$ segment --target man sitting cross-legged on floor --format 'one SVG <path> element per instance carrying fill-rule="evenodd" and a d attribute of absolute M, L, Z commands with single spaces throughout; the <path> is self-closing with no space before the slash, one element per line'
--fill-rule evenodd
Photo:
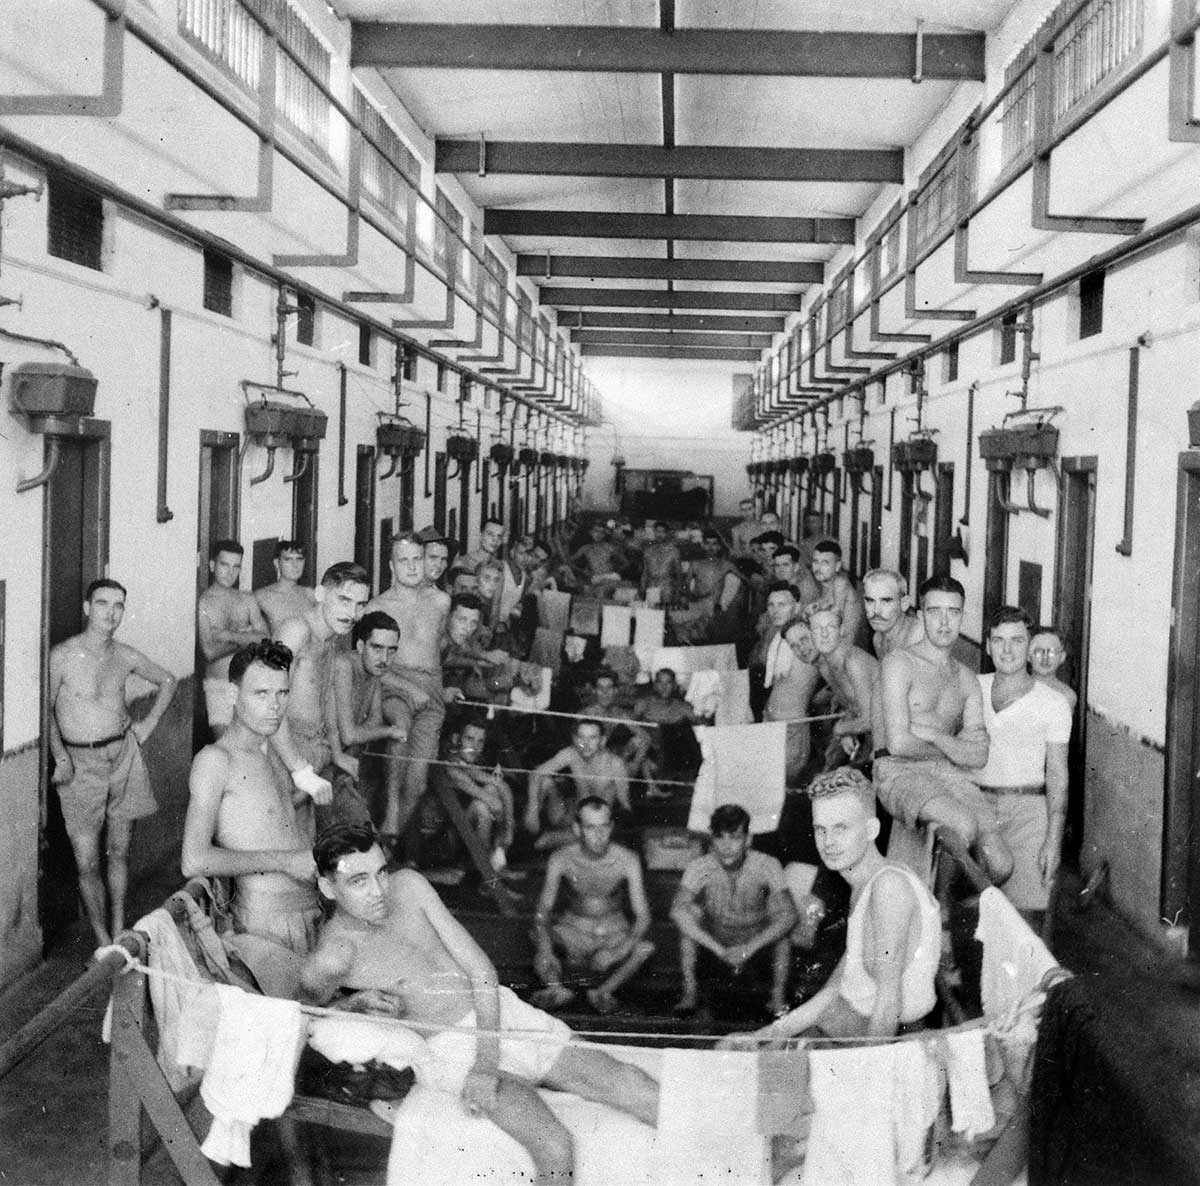
<path fill-rule="evenodd" d="M 728 804 L 718 807 L 711 816 L 712 851 L 688 863 L 671 909 L 671 917 L 680 933 L 680 959 L 684 993 L 674 1009 L 678 1016 L 689 1016 L 698 1008 L 698 961 L 708 952 L 707 971 L 726 979 L 750 972 L 757 980 L 769 979 L 769 1011 L 773 1014 L 783 1013 L 789 960 L 788 934 L 798 921 L 785 885 L 782 867 L 775 858 L 750 848 L 750 817 L 740 805 Z M 769 951 L 769 964 L 763 957 Z"/>
<path fill-rule="evenodd" d="M 577 842 L 552 853 L 535 916 L 535 970 L 546 987 L 533 995 L 533 1003 L 544 1008 L 560 1008 L 575 998 L 575 992 L 562 983 L 563 968 L 608 975 L 586 993 L 589 1003 L 601 1014 L 612 1013 L 618 1006 L 614 995 L 654 953 L 654 945 L 645 938 L 651 923 L 639 859 L 630 849 L 612 843 L 613 819 L 611 805 L 597 796 L 582 798 L 576 808 L 574 828 Z M 563 888 L 567 897 L 566 909 L 554 919 L 553 910 Z M 633 918 L 631 923 L 621 906 L 622 888 L 627 895 Z"/>
<path fill-rule="evenodd" d="M 343 992 L 352 994 L 337 1002 L 340 1007 L 399 1018 L 427 1038 L 429 1060 L 417 1070 L 420 1084 L 460 1096 L 469 1115 L 486 1116 L 529 1151 L 539 1184 L 570 1182 L 575 1169 L 571 1135 L 534 1090 L 538 1084 L 616 1108 L 653 1127 L 657 1123 L 659 1085 L 644 1072 L 597 1049 L 575 1044 L 571 1030 L 561 1021 L 526 1004 L 499 983 L 494 965 L 417 871 L 402 869 L 388 875 L 384 855 L 367 826 L 341 825 L 323 832 L 314 849 L 320 891 L 336 907 L 302 973 L 304 999 L 322 1006 Z"/>
<path fill-rule="evenodd" d="M 874 792 L 868 779 L 852 767 L 818 775 L 810 787 L 815 838 L 822 862 L 852 887 L 845 953 L 826 984 L 805 1003 L 748 1037 L 755 1040 L 821 1035 L 836 1037 L 894 1037 L 902 1027 L 920 1022 L 935 1004 L 934 978 L 940 954 L 940 912 L 936 900 L 913 871 L 887 861 L 874 843 L 879 831 Z M 747 1035 L 722 1040 L 725 1047 L 744 1045 Z"/>

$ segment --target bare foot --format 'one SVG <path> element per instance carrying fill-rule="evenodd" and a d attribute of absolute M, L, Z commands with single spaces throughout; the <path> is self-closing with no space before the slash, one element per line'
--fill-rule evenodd
<path fill-rule="evenodd" d="M 589 1003 L 596 1012 L 601 1015 L 610 1015 L 619 1009 L 619 1003 L 611 992 L 597 988 L 588 990 L 586 994 Z"/>
<path fill-rule="evenodd" d="M 575 1000 L 575 992 L 562 984 L 548 986 L 538 991 L 530 996 L 530 1001 L 535 1007 L 547 1010 L 560 1009 Z"/>

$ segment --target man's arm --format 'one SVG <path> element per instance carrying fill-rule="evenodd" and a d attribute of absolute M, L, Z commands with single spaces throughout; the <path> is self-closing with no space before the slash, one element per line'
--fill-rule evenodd
<path fill-rule="evenodd" d="M 373 988 L 359 991 L 343 997 L 337 996 L 353 966 L 355 952 L 352 943 L 342 938 L 329 939 L 322 937 L 316 949 L 305 958 L 300 971 L 300 998 L 302 1002 L 343 1011 L 401 1018 L 405 1014 L 403 994 L 399 991 L 387 988 Z"/>
<path fill-rule="evenodd" d="M 49 716 L 49 747 L 55 761 L 54 783 L 59 786 L 69 783 L 74 776 L 74 769 L 71 757 L 63 742 L 55 711 L 58 696 L 61 689 L 64 676 L 65 661 L 60 644 L 51 650 L 49 660 L 49 685 L 48 694 Z"/>
<path fill-rule="evenodd" d="M 964 695 L 962 726 L 956 736 L 925 727 L 913 727 L 914 734 L 927 740 L 955 765 L 968 769 L 979 769 L 986 765 L 989 751 L 989 741 L 984 720 L 981 688 L 976 678 L 961 668 L 959 672 L 960 686 Z"/>
<path fill-rule="evenodd" d="M 846 667 L 846 673 L 853 690 L 856 711 L 835 722 L 833 731 L 837 736 L 858 735 L 871 731 L 871 701 L 878 674 L 878 664 L 873 658 L 857 648 L 853 648 Z"/>
<path fill-rule="evenodd" d="M 780 869 L 777 883 L 770 884 L 768 892 L 768 919 L 764 927 L 752 939 L 727 950 L 725 959 L 738 965 L 744 964 L 761 949 L 768 947 L 790 933 L 799 920 Z"/>
<path fill-rule="evenodd" d="M 154 703 L 145 717 L 132 725 L 131 729 L 139 743 L 144 743 L 154 731 L 174 697 L 177 685 L 175 677 L 134 648 L 128 648 L 132 672 L 147 682 L 156 685 L 157 693 Z"/>
<path fill-rule="evenodd" d="M 640 940 L 650 929 L 652 919 L 645 891 L 641 864 L 636 854 L 629 852 L 625 871 L 629 904 L 632 916 L 631 939 Z"/>
<path fill-rule="evenodd" d="M 210 601 L 202 596 L 198 603 L 197 616 L 198 635 L 202 652 L 207 662 L 212 662 L 231 654 L 242 646 L 256 643 L 270 634 L 258 603 L 252 594 L 246 593 L 245 597 L 249 610 L 249 626 L 241 630 L 229 629 L 223 616 L 219 621 L 212 613 Z"/>
<path fill-rule="evenodd" d="M 540 807 L 545 781 L 550 776 L 565 771 L 569 767 L 571 759 L 575 752 L 569 745 L 533 769 L 530 775 L 528 801 L 525 814 L 525 826 L 528 831 L 536 832 L 538 828 Z"/>
<path fill-rule="evenodd" d="M 619 755 L 609 753 L 613 770 L 611 779 L 614 789 L 614 794 L 617 804 L 627 813 L 633 811 L 630 796 L 628 770 L 624 761 Z"/>
<path fill-rule="evenodd" d="M 898 651 L 884 658 L 880 672 L 883 716 L 886 736 L 886 746 L 892 756 L 910 758 L 927 758 L 940 756 L 942 752 L 936 745 L 915 735 L 912 731 L 909 701 L 912 673 L 909 658 Z"/>
<path fill-rule="evenodd" d="M 753 1036 L 761 1040 L 785 1039 L 797 1036 L 815 1025 L 839 996 L 845 961 L 843 956 L 826 982 L 812 997 L 787 1014 L 755 1032 Z"/>
<path fill-rule="evenodd" d="M 540 978 L 548 984 L 561 983 L 562 964 L 554 954 L 551 929 L 554 909 L 561 885 L 563 860 L 562 850 L 557 850 L 551 857 L 547 867 L 546 876 L 535 910 L 535 950 L 534 967 Z"/>
<path fill-rule="evenodd" d="M 681 933 L 720 958 L 724 958 L 725 948 L 702 926 L 703 913 L 698 901 L 699 888 L 688 884 L 687 870 L 676 893 L 670 912 L 670 918 Z"/>
<path fill-rule="evenodd" d="M 318 774 L 300 752 L 291 738 L 289 722 L 285 715 L 278 729 L 270 738 L 270 744 L 291 775 L 294 786 L 293 802 L 299 802 L 307 794 L 317 804 L 326 805 L 332 801 L 332 785 Z M 280 623 L 273 638 L 289 648 L 293 655 L 292 675 L 294 676 L 301 652 L 310 640 L 311 630 L 303 618 L 293 618 Z"/>
<path fill-rule="evenodd" d="M 853 642 L 863 619 L 864 613 L 862 598 L 845 574 L 839 573 L 835 579 L 835 600 L 842 614 L 841 636 Z"/>
<path fill-rule="evenodd" d="M 864 969 L 876 985 L 875 1002 L 868 1024 L 868 1036 L 894 1037 L 899 1027 L 901 1006 L 901 989 L 910 930 L 916 918 L 917 904 L 907 879 L 900 871 L 886 870 L 879 875 L 870 895 L 868 919 L 875 939 L 874 954 L 864 958 Z"/>
<path fill-rule="evenodd" d="M 1057 872 L 1061 857 L 1062 844 L 1068 800 L 1068 743 L 1047 743 L 1045 772 L 1048 812 L 1046 834 L 1038 855 L 1038 865 L 1044 884 L 1049 886 Z"/>
<path fill-rule="evenodd" d="M 232 850 L 215 845 L 219 808 L 226 784 L 229 759 L 221 750 L 211 746 L 199 753 L 193 761 L 189 781 L 189 801 L 184 826 L 180 867 L 185 878 L 200 876 L 239 876 L 256 873 L 277 872 L 286 874 L 299 882 L 313 881 L 316 871 L 312 855 L 308 849 L 284 850 Z"/>
<path fill-rule="evenodd" d="M 375 712 L 378 690 L 372 692 L 372 708 L 365 723 L 360 724 L 355 719 L 354 709 L 353 678 L 350 663 L 357 661 L 352 657 L 336 655 L 333 662 L 332 697 L 337 736 L 343 747 L 369 743 L 375 741 L 395 738 L 402 741 L 407 737 L 403 730 L 386 724 Z"/>

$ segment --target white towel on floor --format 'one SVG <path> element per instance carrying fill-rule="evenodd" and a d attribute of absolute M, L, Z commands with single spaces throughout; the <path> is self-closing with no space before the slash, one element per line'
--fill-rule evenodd
<path fill-rule="evenodd" d="M 980 895 L 978 924 L 975 937 L 983 943 L 981 995 L 985 1015 L 991 1018 L 1003 1016 L 1035 990 L 1047 972 L 1058 966 L 1054 957 L 1000 890 L 990 886 Z"/>
<path fill-rule="evenodd" d="M 896 1048 L 895 1044 L 854 1048 L 815 1050 L 810 1053 L 810 1076 L 814 1115 L 801 1182 L 802 1186 L 892 1186 L 897 1180 L 894 1128 L 894 1073 Z"/>
<path fill-rule="evenodd" d="M 948 1030 L 944 1035 L 948 1050 L 947 1067 L 953 1131 L 965 1134 L 968 1140 L 993 1128 L 996 1121 L 987 1075 L 983 1030 L 978 1028 L 963 1030 Z"/>
<path fill-rule="evenodd" d="M 657 608 L 639 607 L 634 610 L 634 646 L 639 649 L 646 648 L 657 650 L 663 647 L 665 632 L 665 611 Z"/>
<path fill-rule="evenodd" d="M 725 727 L 696 727 L 695 733 L 701 749 L 702 764 L 697 777 L 689 812 L 688 829 L 699 832 L 706 832 L 712 811 L 719 805 L 734 803 L 741 805 L 751 816 L 751 833 L 776 831 L 784 802 L 787 726 L 786 721 Z"/>
<path fill-rule="evenodd" d="M 605 604 L 602 609 L 601 640 L 602 647 L 629 647 L 631 642 L 633 611 L 628 605 Z"/>
<path fill-rule="evenodd" d="M 296 1070 L 306 1030 L 299 1002 L 258 996 L 233 987 L 214 985 L 220 1010 L 216 1034 L 199 1092 L 214 1119 L 201 1151 L 214 1162 L 250 1167 L 250 1130 L 260 1119 L 280 1116 L 292 1100 Z"/>

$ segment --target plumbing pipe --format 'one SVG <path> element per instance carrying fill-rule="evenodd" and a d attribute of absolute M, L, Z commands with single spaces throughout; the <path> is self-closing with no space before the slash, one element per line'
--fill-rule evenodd
<path fill-rule="evenodd" d="M 295 482 L 302 478 L 307 471 L 311 454 L 307 451 L 301 451 L 296 454 L 294 460 L 294 473 L 284 476 L 283 481 L 286 484 Z"/>
<path fill-rule="evenodd" d="M 49 451 L 43 470 L 35 477 L 18 481 L 16 488 L 18 494 L 27 492 L 48 483 L 56 471 L 61 459 L 61 446 L 60 439 L 55 436 L 48 437 Z"/>
<path fill-rule="evenodd" d="M 269 479 L 273 472 L 275 464 L 275 458 L 276 446 L 267 446 L 268 459 L 267 466 L 263 473 L 256 477 L 251 478 L 249 483 L 251 486 L 259 484 Z"/>
<path fill-rule="evenodd" d="M 383 481 L 392 477 L 396 471 L 401 455 L 400 453 L 393 453 L 389 455 L 389 465 L 386 472 L 381 472 L 377 474 L 378 480 Z"/>

